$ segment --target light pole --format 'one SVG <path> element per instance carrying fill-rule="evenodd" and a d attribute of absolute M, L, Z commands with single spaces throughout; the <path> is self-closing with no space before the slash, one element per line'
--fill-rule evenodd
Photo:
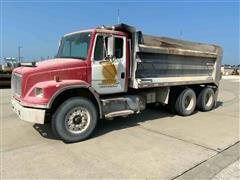
<path fill-rule="evenodd" d="M 180 39 L 182 39 L 183 33 L 182 29 L 180 29 Z"/>
<path fill-rule="evenodd" d="M 21 61 L 21 50 L 22 46 L 18 46 L 18 56 L 19 64 Z"/>

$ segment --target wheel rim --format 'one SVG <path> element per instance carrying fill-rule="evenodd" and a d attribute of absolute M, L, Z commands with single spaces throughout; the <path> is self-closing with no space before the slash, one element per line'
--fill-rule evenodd
<path fill-rule="evenodd" d="M 89 127 L 90 121 L 90 114 L 88 110 L 86 108 L 82 107 L 75 107 L 69 111 L 65 117 L 65 126 L 68 131 L 72 133 L 78 134 L 83 132 L 84 131 Z"/>
<path fill-rule="evenodd" d="M 205 103 L 207 107 L 208 107 L 212 105 L 213 101 L 213 95 L 209 93 L 206 94 Z"/>
<path fill-rule="evenodd" d="M 194 101 L 192 97 L 191 96 L 187 96 L 185 99 L 184 104 L 185 109 L 188 111 L 192 109 L 194 104 Z"/>

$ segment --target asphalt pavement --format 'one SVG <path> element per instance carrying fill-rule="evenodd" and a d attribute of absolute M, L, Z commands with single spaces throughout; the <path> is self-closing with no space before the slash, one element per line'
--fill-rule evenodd
<path fill-rule="evenodd" d="M 10 89 L 0 89 L 1 101 L 1 164 L 1 175 L 2 179 L 15 178 L 20 179 L 51 178 L 113 178 L 137 178 L 176 179 L 216 179 L 228 177 L 235 178 L 239 178 L 238 169 L 240 154 L 239 144 L 240 136 L 239 108 L 240 96 L 239 88 L 240 82 L 240 78 L 235 78 L 228 77 L 221 80 L 218 103 L 216 109 L 209 112 L 196 112 L 192 115 L 188 117 L 182 117 L 174 115 L 165 109 L 159 107 L 147 109 L 143 113 L 130 116 L 126 118 L 116 118 L 111 121 L 101 121 L 98 126 L 92 138 L 82 142 L 71 144 L 66 144 L 54 137 L 51 131 L 50 124 L 42 125 L 25 122 L 21 121 L 11 109 L 10 98 L 11 93 Z"/>

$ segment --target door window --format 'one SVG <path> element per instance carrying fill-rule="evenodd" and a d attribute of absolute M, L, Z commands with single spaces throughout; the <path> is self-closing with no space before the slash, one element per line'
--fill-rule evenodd
<path fill-rule="evenodd" d="M 105 55 L 104 50 L 104 37 L 102 36 L 97 36 L 96 42 L 95 44 L 94 59 L 94 60 L 99 61 L 99 60 L 103 60 Z"/>
<path fill-rule="evenodd" d="M 114 43 L 115 51 L 114 49 L 114 54 L 116 58 L 122 58 L 123 56 L 123 38 L 115 37 Z"/>
<path fill-rule="evenodd" d="M 106 55 L 107 43 L 107 37 L 106 37 L 102 35 L 98 35 L 96 39 L 94 53 L 94 59 L 95 61 L 99 61 L 105 59 Z M 114 37 L 114 54 L 115 58 L 119 59 L 123 57 L 123 51 L 124 43 L 123 38 L 119 37 Z"/>

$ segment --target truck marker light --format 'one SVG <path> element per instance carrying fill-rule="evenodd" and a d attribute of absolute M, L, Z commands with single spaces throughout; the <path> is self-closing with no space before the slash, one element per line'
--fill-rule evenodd
<path fill-rule="evenodd" d="M 55 75 L 54 74 L 54 79 L 56 82 L 60 82 L 59 76 Z"/>

